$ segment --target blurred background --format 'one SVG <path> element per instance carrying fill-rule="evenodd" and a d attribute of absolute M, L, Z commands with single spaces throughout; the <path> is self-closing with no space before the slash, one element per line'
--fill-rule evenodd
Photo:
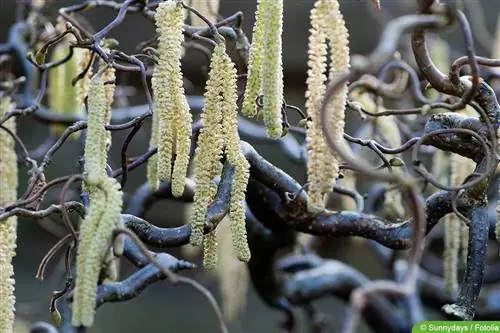
<path fill-rule="evenodd" d="M 189 287 L 183 286 L 172 286 L 165 282 L 149 286 L 139 297 L 124 303 L 104 304 L 97 313 L 96 325 L 88 331 L 93 333 L 136 332 L 209 333 L 218 331 L 216 318 L 206 299 Z M 18 253 L 15 259 L 17 310 L 20 333 L 24 322 L 31 323 L 38 320 L 51 321 L 48 309 L 52 292 L 63 288 L 64 267 L 60 256 L 49 265 L 44 282 L 36 280 L 35 273 L 42 258 L 64 230 L 58 220 L 29 221 L 21 220 L 19 224 Z M 285 97 L 287 102 L 302 108 L 304 103 L 309 12 L 314 0 L 285 0 L 284 19 L 283 54 L 285 81 Z M 370 0 L 341 1 L 341 7 L 349 29 L 352 54 L 367 54 L 376 46 L 381 30 L 392 17 L 415 12 L 415 0 L 381 1 L 382 9 L 378 12 Z M 283 319 L 280 313 L 270 309 L 257 297 L 250 286 L 245 310 L 236 322 L 230 325 L 230 333 L 244 332 L 251 333 L 278 332 L 278 322 Z M 474 31 L 483 31 L 476 36 L 476 50 L 479 55 L 489 56 L 483 45 L 491 45 L 485 37 L 493 35 L 500 5 L 499 0 L 463 0 L 460 5 L 464 7 L 468 17 L 474 18 Z M 347 239 L 337 238 L 325 253 L 339 259 L 350 263 L 373 278 L 381 277 L 384 273 L 370 251 L 361 246 L 355 246 Z M 113 30 L 109 36 L 120 41 L 119 49 L 127 53 L 134 53 L 138 43 L 152 37 L 154 32 L 154 26 L 139 15 L 129 15 L 121 26 Z M 70 142 L 57 152 L 47 174 L 48 179 L 78 172 L 78 158 L 82 151 L 79 142 Z M 207 60 L 196 51 L 188 50 L 183 63 L 183 70 L 186 77 L 188 93 L 194 95 L 203 93 L 204 75 L 200 69 L 208 65 Z M 156 203 L 146 216 L 148 221 L 160 226 L 176 226 L 184 223 L 185 213 L 184 205 L 166 201 Z M 303 185 L 305 179 L 305 166 L 293 163 L 280 154 L 275 145 L 255 143 L 255 147 L 271 162 L 282 168 Z M 245 14 L 244 29 L 250 39 L 257 0 L 221 0 L 220 13 L 224 18 L 240 10 Z M 29 148 L 36 148 L 48 134 L 47 128 L 23 117 L 20 123 L 20 134 Z M 0 41 L 5 41 L 15 15 L 16 0 L 0 0 Z M 345 311 L 342 303 L 330 298 L 318 302 L 321 308 L 330 318 L 335 328 L 339 328 Z M 94 9 L 83 14 L 95 30 L 99 30 L 114 18 L 115 12 L 105 9 Z M 183 273 L 194 278 L 212 291 L 220 302 L 220 295 L 215 274 L 198 269 L 194 272 Z M 144 152 L 148 146 L 150 125 L 148 121 L 129 147 L 129 156 L 136 156 Z M 144 103 L 138 78 L 132 75 L 119 75 L 119 83 L 137 88 L 137 95 L 130 98 L 131 105 Z M 454 50 L 452 57 L 463 55 L 463 46 L 458 29 L 455 28 L 442 34 Z M 145 182 L 145 165 L 132 172 L 124 190 L 129 193 Z M 113 136 L 110 164 L 115 168 L 119 165 L 119 151 L 124 133 Z M 51 15 L 56 16 L 56 8 L 82 2 L 78 1 L 50 1 Z M 46 196 L 44 205 L 58 202 L 58 191 L 53 191 Z M 347 132 L 354 130 L 360 123 L 359 118 L 348 118 Z M 120 270 L 123 278 L 132 272 L 131 266 L 124 264 Z M 22 168 L 20 192 L 24 191 L 26 180 L 26 169 Z M 401 52 L 407 50 L 409 35 L 401 44 Z M 291 112 L 288 119 L 295 125 L 299 119 Z M 176 256 L 183 256 L 177 248 L 169 252 Z M 431 312 L 431 318 L 439 318 L 439 313 Z M 370 332 L 364 325 L 360 331 Z M 194 261 L 200 263 L 198 256 Z M 481 8 L 485 11 L 482 17 Z"/>

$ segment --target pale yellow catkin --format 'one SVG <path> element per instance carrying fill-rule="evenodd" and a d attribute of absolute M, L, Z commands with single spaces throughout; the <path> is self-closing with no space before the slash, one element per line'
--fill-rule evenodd
<path fill-rule="evenodd" d="M 75 285 L 75 294 L 73 302 L 73 308 L 72 325 L 90 327 L 94 322 L 96 288 L 109 241 L 113 230 L 123 224 L 121 218 L 121 213 L 123 201 L 119 183 L 113 178 L 109 178 L 106 173 L 106 166 L 109 148 L 111 144 L 111 135 L 104 127 L 110 123 L 111 115 L 111 106 L 114 98 L 115 82 L 115 70 L 110 67 L 103 67 L 91 80 L 89 87 L 88 108 L 88 122 L 87 135 L 84 152 L 85 162 L 84 172 L 85 176 L 84 185 L 90 196 L 90 207 L 80 227 L 76 262 L 77 274 Z M 100 66 L 106 66 L 102 62 Z M 113 242 L 119 246 L 119 242 Z M 122 251 L 117 247 L 118 252 Z"/>
<path fill-rule="evenodd" d="M 323 156 L 327 149 L 325 140 L 322 135 L 319 119 L 319 107 L 325 91 L 325 85 L 327 78 L 325 74 L 327 66 L 327 47 L 325 34 L 321 27 L 321 2 L 317 1 L 311 11 L 310 17 L 312 26 L 310 30 L 308 56 L 308 74 L 306 82 L 307 86 L 306 97 L 306 107 L 310 120 L 307 125 L 307 133 L 306 137 L 308 152 L 307 168 L 308 178 L 308 209 L 311 211 L 316 208 L 320 210 L 324 208 L 325 203 L 324 192 L 324 180 L 321 173 L 322 170 Z"/>
<path fill-rule="evenodd" d="M 221 165 L 220 160 L 223 152 L 225 151 L 228 163 L 235 168 L 232 182 L 229 215 L 230 219 L 234 253 L 239 260 L 248 262 L 251 256 L 247 241 L 244 202 L 246 189 L 249 177 L 249 164 L 241 151 L 240 140 L 238 132 L 237 79 L 235 66 L 228 54 L 224 43 L 218 43 L 215 48 L 211 59 L 209 77 L 206 87 L 204 108 L 202 113 L 203 127 L 199 134 L 195 158 L 195 181 L 197 185 L 192 210 L 190 244 L 199 245 L 203 239 L 203 230 L 208 204 L 212 201 L 217 189 L 214 183 L 214 178 L 221 175 Z M 215 230 L 205 237 L 204 267 L 213 268 L 216 264 L 216 239 Z"/>
<path fill-rule="evenodd" d="M 283 91 L 282 44 L 283 14 L 283 0 L 258 0 L 257 4 L 256 19 L 254 26 L 252 41 L 249 58 L 247 79 L 242 110 L 242 114 L 249 117 L 253 117 L 257 116 L 256 100 L 259 95 L 263 95 L 262 104 L 262 112 L 268 136 L 272 138 L 279 138 L 283 135 L 282 117 Z"/>
<path fill-rule="evenodd" d="M 219 230 L 215 229 L 204 237 L 204 243 L 203 264 L 204 268 L 209 269 L 213 269 L 217 267 L 218 259 L 218 254 L 217 250 L 218 246 L 218 242 L 217 237 L 218 231 Z"/>
<path fill-rule="evenodd" d="M 17 216 L 12 216 L 5 220 L 0 220 L 0 332 L 5 333 L 9 333 L 13 332 L 13 328 L 15 315 L 15 298 L 14 291 L 15 287 L 14 270 L 12 261 L 16 253 L 17 229 Z M 15 140 L 4 130 L 0 129 L 0 211 L 6 206 L 13 203 L 17 199 L 18 175 L 17 156 L 15 150 Z M 0 96 L 0 117 L 13 108 L 10 97 L 6 96 Z M 12 117 L 2 125 L 16 134 L 16 118 Z"/>
<path fill-rule="evenodd" d="M 106 176 L 106 163 L 109 146 L 110 135 L 105 127 L 109 122 L 111 110 L 110 100 L 105 85 L 105 78 L 115 74 L 110 73 L 106 74 L 102 73 L 97 73 L 92 79 L 89 86 L 88 110 L 88 121 L 87 134 L 84 152 L 85 163 L 84 166 L 84 172 L 87 184 L 97 183 Z M 111 72 L 115 69 L 109 69 Z"/>
<path fill-rule="evenodd" d="M 283 89 L 282 47 L 283 11 L 283 0 L 268 0 L 265 16 L 264 52 L 262 64 L 262 72 L 263 116 L 267 131 L 268 136 L 272 138 L 277 138 L 281 137 L 283 132 L 282 121 Z"/>
<path fill-rule="evenodd" d="M 222 129 L 222 111 L 224 108 L 224 80 L 228 77 L 225 72 L 224 57 L 225 49 L 223 45 L 218 44 L 215 48 L 210 61 L 210 68 L 206 85 L 204 97 L 204 106 L 201 115 L 203 126 L 198 137 L 195 153 L 194 169 L 196 188 L 192 210 L 192 214 L 190 222 L 191 228 L 190 245 L 199 246 L 203 243 L 203 228 L 208 205 L 212 201 L 216 191 L 214 184 L 214 178 L 220 174 L 220 162 L 223 152 L 224 139 Z"/>
<path fill-rule="evenodd" d="M 155 17 L 157 32 L 159 36 L 158 49 L 159 59 L 153 73 L 152 83 L 154 98 L 154 113 L 158 113 L 153 118 L 153 130 L 157 132 L 152 134 L 150 144 L 156 144 L 158 148 L 157 157 L 148 163 L 157 163 L 157 166 L 148 168 L 149 180 L 152 188 L 156 189 L 159 182 L 172 181 L 172 193 L 174 197 L 179 197 L 184 193 L 185 182 L 189 161 L 189 153 L 191 141 L 191 130 L 192 118 L 183 85 L 183 77 L 181 69 L 181 59 L 183 55 L 183 45 L 184 13 L 182 5 L 178 1 L 168 0 L 159 4 Z"/>
<path fill-rule="evenodd" d="M 225 50 L 225 45 L 223 55 L 226 77 L 224 81 L 224 92 L 225 90 L 224 103 L 223 132 L 226 153 L 229 163 L 235 167 L 235 171 L 232 183 L 231 192 L 229 215 L 231 219 L 231 227 L 233 243 L 233 248 L 237 258 L 244 262 L 248 262 L 251 256 L 247 240 L 247 234 L 245 224 L 245 210 L 244 206 L 245 194 L 249 178 L 249 163 L 244 156 L 241 150 L 239 133 L 238 132 L 237 79 L 237 72 L 234 64 Z"/>
<path fill-rule="evenodd" d="M 75 286 L 75 294 L 73 304 L 73 311 L 72 324 L 75 326 L 81 326 L 89 327 L 93 325 L 95 313 L 95 306 L 96 290 L 103 262 L 107 254 L 106 252 L 113 230 L 119 226 L 120 222 L 123 203 L 123 195 L 118 182 L 113 178 L 106 177 L 96 186 L 91 194 L 91 203 L 90 208 L 80 230 L 80 245 L 77 252 L 77 276 Z"/>
<path fill-rule="evenodd" d="M 317 0 L 310 14 L 311 26 L 309 40 L 306 104 L 308 115 L 311 120 L 307 125 L 308 169 L 308 207 L 309 211 L 317 211 L 324 208 L 326 195 L 331 193 L 339 172 L 339 157 L 330 150 L 322 131 L 324 125 L 332 134 L 333 138 L 337 144 L 342 145 L 345 121 L 345 105 L 347 97 L 347 84 L 342 85 L 332 97 L 326 107 L 328 113 L 326 125 L 321 123 L 320 107 L 325 90 L 327 56 L 329 56 L 331 64 L 328 73 L 328 81 L 333 81 L 342 73 L 349 68 L 349 47 L 348 34 L 338 1 L 334 0 Z M 331 53 L 327 54 L 327 44 L 329 44 Z"/>
<path fill-rule="evenodd" d="M 244 98 L 241 111 L 244 116 L 251 117 L 255 117 L 257 114 L 257 107 L 256 100 L 261 92 L 262 76 L 262 67 L 263 55 L 265 44 L 264 46 L 265 23 L 264 16 L 266 9 L 266 4 L 265 0 L 257 0 L 257 10 L 255 16 L 255 23 L 253 27 L 252 40 L 248 62 L 247 79 L 245 89 Z"/>

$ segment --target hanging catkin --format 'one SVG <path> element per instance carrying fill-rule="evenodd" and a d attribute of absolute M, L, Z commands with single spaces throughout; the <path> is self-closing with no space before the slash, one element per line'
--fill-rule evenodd
<path fill-rule="evenodd" d="M 242 114 L 249 117 L 255 117 L 257 114 L 256 99 L 261 94 L 263 95 L 262 104 L 262 112 L 267 131 L 268 137 L 277 138 L 281 137 L 283 133 L 281 108 L 283 103 L 283 83 L 282 50 L 283 8 L 283 0 L 258 0 L 255 24 L 253 30 L 253 35 L 248 65 L 248 72 L 243 104 L 242 109 Z"/>
<path fill-rule="evenodd" d="M 108 177 L 106 173 L 107 154 L 111 144 L 111 137 L 105 126 L 109 124 L 111 116 L 111 106 L 113 99 L 115 85 L 114 81 L 115 77 L 114 69 L 104 67 L 91 80 L 89 87 L 88 108 L 89 114 L 87 135 L 84 152 L 85 162 L 84 172 L 85 176 L 84 185 L 90 196 L 90 205 L 79 231 L 79 242 L 76 263 L 77 273 L 73 306 L 72 325 L 90 327 L 94 322 L 96 290 L 103 263 L 108 255 L 106 250 L 110 241 L 113 230 L 122 226 L 121 214 L 123 202 L 123 195 L 119 183 L 113 178 Z M 117 248 L 117 252 L 124 251 Z M 118 246 L 116 241 L 113 246 Z"/>
<path fill-rule="evenodd" d="M 237 80 L 235 66 L 226 52 L 225 43 L 218 43 L 213 52 L 210 65 L 209 78 L 206 85 L 205 100 L 203 111 L 201 117 L 203 121 L 203 127 L 200 131 L 195 154 L 195 172 L 196 189 L 192 211 L 190 244 L 197 246 L 204 242 L 204 265 L 208 268 L 215 267 L 217 259 L 216 246 L 217 238 L 214 230 L 209 235 L 203 236 L 205 217 L 209 203 L 213 200 L 216 193 L 215 178 L 221 175 L 221 156 L 225 153 L 229 164 L 234 168 L 234 176 L 232 181 L 229 214 L 230 219 L 234 253 L 239 260 L 246 262 L 250 261 L 250 251 L 248 247 L 245 223 L 244 199 L 249 176 L 249 164 L 241 151 L 237 117 Z"/>
<path fill-rule="evenodd" d="M 308 169 L 308 210 L 315 211 L 323 209 L 325 205 L 325 196 L 331 192 L 339 171 L 339 158 L 331 152 L 321 129 L 325 125 L 332 134 L 335 141 L 339 144 L 343 144 L 345 106 L 347 95 L 347 84 L 342 85 L 334 95 L 327 106 L 328 115 L 326 124 L 321 124 L 320 106 L 325 92 L 327 63 L 328 54 L 327 49 L 328 43 L 330 47 L 330 67 L 328 75 L 328 81 L 335 80 L 339 74 L 349 68 L 349 55 L 348 34 L 343 17 L 340 11 L 338 1 L 332 0 L 317 0 L 311 12 L 311 26 L 309 40 L 306 104 L 308 115 L 310 119 L 307 125 Z"/>
<path fill-rule="evenodd" d="M 189 153 L 191 141 L 191 132 L 192 118 L 183 85 L 183 77 L 181 69 L 181 59 L 183 55 L 183 45 L 184 13 L 182 5 L 178 2 L 173 0 L 168 0 L 159 4 L 155 18 L 157 30 L 159 35 L 158 48 L 159 59 L 153 73 L 152 82 L 152 87 L 154 98 L 154 110 L 150 148 L 158 147 L 157 155 L 148 161 L 148 180 L 153 190 L 157 189 L 160 182 L 172 181 L 172 193 L 174 197 L 179 197 L 183 194 L 189 161 Z"/>

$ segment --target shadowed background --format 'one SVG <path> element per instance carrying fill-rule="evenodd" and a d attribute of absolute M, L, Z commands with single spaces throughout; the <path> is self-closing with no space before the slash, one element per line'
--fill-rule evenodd
<path fill-rule="evenodd" d="M 123 303 L 106 304 L 98 310 L 95 325 L 89 332 L 147 332 L 204 333 L 218 332 L 216 318 L 206 299 L 189 287 L 183 286 L 172 286 L 164 281 L 149 287 L 136 299 Z M 48 307 L 52 291 L 62 289 L 64 268 L 59 256 L 48 268 L 46 279 L 41 282 L 35 279 L 37 266 L 46 252 L 58 239 L 32 221 L 20 220 L 19 229 L 18 254 L 15 259 L 17 306 L 18 317 L 29 322 L 40 320 L 51 321 Z M 285 81 L 285 98 L 288 103 L 303 107 L 304 100 L 309 14 L 314 0 L 285 0 L 283 50 Z M 376 13 L 370 0 L 341 1 L 341 8 L 345 16 L 350 35 L 351 53 L 367 54 L 376 46 L 381 30 L 390 17 L 415 12 L 415 0 L 382 1 L 382 12 Z M 277 322 L 283 319 L 281 314 L 267 308 L 255 294 L 250 286 L 245 313 L 241 315 L 239 321 L 230 325 L 230 333 L 278 332 Z M 381 277 L 384 273 L 371 253 L 343 238 L 331 238 L 332 245 L 327 249 L 330 255 L 350 263 L 371 277 Z M 138 43 L 152 37 L 154 30 L 153 24 L 138 15 L 129 15 L 121 26 L 111 32 L 109 36 L 120 41 L 119 49 L 128 53 L 134 53 Z M 57 152 L 47 174 L 48 179 L 78 172 L 78 162 L 81 146 L 75 142 L 70 142 Z M 183 70 L 187 80 L 186 88 L 189 94 L 202 94 L 204 79 L 199 69 L 208 65 L 207 60 L 195 51 L 189 49 L 183 63 Z M 184 210 L 181 204 L 164 201 L 155 204 L 145 217 L 152 223 L 163 226 L 176 226 L 184 223 Z M 301 183 L 305 182 L 305 169 L 303 165 L 291 163 L 272 146 L 259 144 L 255 147 L 271 162 L 282 168 Z M 226 17 L 239 10 L 245 14 L 244 31 L 251 37 L 256 0 L 222 0 L 220 14 Z M 47 128 L 24 118 L 20 123 L 20 134 L 29 148 L 35 148 L 47 136 Z M 14 20 L 16 0 L 0 0 L 0 40 L 5 42 L 9 26 Z M 497 0 L 467 1 L 471 7 L 481 5 L 485 10 L 484 24 L 492 35 L 494 29 L 500 4 Z M 331 298 L 320 301 L 320 309 L 329 316 L 335 328 L 339 328 L 344 315 L 343 304 Z M 107 9 L 94 9 L 84 14 L 95 30 L 99 30 L 115 17 L 115 12 Z M 137 156 L 146 150 L 148 146 L 150 124 L 148 121 L 129 147 L 129 156 Z M 220 301 L 215 275 L 199 269 L 195 272 L 183 273 L 194 278 L 210 289 Z M 137 76 L 131 75 L 121 75 L 118 82 L 138 88 L 136 97 L 131 98 L 131 103 L 145 103 Z M 131 192 L 145 181 L 145 165 L 131 173 L 124 191 Z M 119 165 L 119 150 L 125 134 L 114 135 L 109 164 L 115 168 Z M 457 28 L 442 34 L 461 55 L 463 45 Z M 54 18 L 59 7 L 82 1 L 50 1 Z M 41 221 L 57 233 L 63 231 L 59 221 Z M 43 205 L 58 202 L 58 190 L 47 195 Z M 347 131 L 352 132 L 359 124 L 359 118 L 348 119 Z M 20 194 L 24 191 L 26 180 L 26 168 L 22 167 Z M 130 265 L 122 265 L 122 278 L 131 272 Z M 477 42 L 476 49 L 479 55 L 488 55 Z M 299 119 L 291 112 L 289 118 L 293 125 Z M 181 255 L 177 248 L 169 252 L 177 256 Z M 359 332 L 370 332 L 364 325 Z M 432 313 L 431 318 L 439 318 L 439 313 Z"/>

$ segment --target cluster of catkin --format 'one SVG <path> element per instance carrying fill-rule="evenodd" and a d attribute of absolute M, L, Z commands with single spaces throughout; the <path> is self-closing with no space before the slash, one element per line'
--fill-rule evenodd
<path fill-rule="evenodd" d="M 217 260 L 217 239 L 216 230 L 204 236 L 205 217 L 209 205 L 214 199 L 217 189 L 217 178 L 221 176 L 222 168 L 221 159 L 225 155 L 228 163 L 235 168 L 232 184 L 229 214 L 234 248 L 237 258 L 246 262 L 251 258 L 246 238 L 244 200 L 249 174 L 249 164 L 241 151 L 239 135 L 237 129 L 237 78 L 234 64 L 226 52 L 226 44 L 222 42 L 217 44 L 212 55 L 201 117 L 203 126 L 198 137 L 194 160 L 196 189 L 192 207 L 190 244 L 196 246 L 204 245 L 204 266 L 210 268 L 215 267 Z M 159 37 L 158 52 L 159 58 L 152 77 L 152 85 L 154 97 L 154 111 L 150 147 L 158 147 L 158 155 L 150 159 L 148 165 L 148 180 L 153 190 L 157 189 L 160 182 L 171 181 L 173 195 L 177 197 L 183 194 L 189 158 L 192 118 L 182 84 L 181 60 L 182 56 L 183 28 L 185 14 L 180 2 L 169 0 L 158 5 L 156 16 L 156 24 Z"/>
<path fill-rule="evenodd" d="M 0 221 L 0 332 L 10 333 L 13 332 L 15 312 L 14 279 L 14 270 L 12 262 L 15 255 L 17 235 L 17 216 L 12 216 L 6 220 Z M 17 156 L 15 150 L 15 141 L 6 130 L 0 129 L 0 209 L 12 203 L 17 200 L 18 175 Z M 10 97 L 8 96 L 0 96 L 0 117 L 13 108 Z M 16 134 L 16 122 L 14 117 L 6 121 L 3 126 Z"/>
<path fill-rule="evenodd" d="M 253 30 L 252 40 L 248 64 L 248 71 L 243 103 L 242 108 L 242 115 L 253 118 L 257 116 L 257 106 L 256 102 L 258 97 L 262 95 L 262 113 L 269 137 L 274 138 L 279 138 L 284 134 L 282 122 L 283 88 L 282 47 L 283 9 L 283 0 L 258 0 L 255 24 Z"/>
<path fill-rule="evenodd" d="M 89 194 L 90 204 L 79 231 L 79 242 L 76 261 L 77 274 L 74 293 L 72 325 L 90 327 L 94 322 L 96 290 L 104 263 L 109 258 L 110 244 L 113 240 L 112 235 L 114 230 L 123 226 L 121 215 L 123 203 L 123 196 L 120 184 L 106 173 L 107 156 L 111 143 L 111 134 L 105 127 L 110 124 L 111 112 L 111 106 L 113 101 L 115 85 L 115 70 L 101 62 L 100 69 L 90 80 L 88 90 L 88 124 L 84 155 L 85 160 L 84 173 L 85 177 L 84 188 Z M 112 250 L 114 254 L 120 255 L 123 250 L 122 237 L 114 240 Z"/>
<path fill-rule="evenodd" d="M 344 130 L 345 105 L 347 96 L 347 83 L 340 87 L 331 99 L 327 107 L 327 124 L 322 124 L 320 110 L 326 87 L 327 80 L 331 81 L 336 79 L 340 73 L 349 68 L 349 55 L 348 32 L 337 0 L 317 0 L 310 14 L 311 26 L 309 40 L 306 103 L 307 112 L 310 120 L 307 124 L 307 137 L 308 159 L 307 167 L 309 200 L 308 208 L 311 212 L 323 209 L 325 205 L 325 196 L 331 192 L 339 173 L 339 158 L 330 149 L 322 131 L 323 125 L 329 130 L 339 145 L 344 144 L 343 136 Z M 327 61 L 329 57 L 330 65 L 327 78 Z M 331 49 L 328 55 L 328 43 Z"/>
<path fill-rule="evenodd" d="M 229 215 L 231 222 L 231 228 L 233 247 L 236 257 L 240 260 L 246 262 L 250 261 L 250 251 L 248 247 L 245 220 L 244 198 L 249 176 L 249 164 L 241 151 L 239 134 L 237 128 L 237 101 L 236 70 L 234 64 L 226 52 L 226 45 L 222 42 L 217 44 L 212 55 L 210 66 L 209 77 L 206 84 L 206 91 L 204 95 L 204 106 L 202 114 L 203 127 L 200 132 L 195 153 L 195 173 L 196 189 L 191 220 L 191 233 L 190 244 L 197 246 L 204 242 L 204 267 L 213 268 L 217 262 L 217 240 L 216 229 L 204 237 L 205 216 L 209 205 L 213 200 L 217 190 L 216 177 L 220 176 L 222 168 L 221 159 L 225 153 L 228 163 L 235 168 L 231 191 Z"/>
<path fill-rule="evenodd" d="M 154 107 L 150 148 L 158 147 L 157 155 L 149 159 L 147 169 L 147 177 L 153 191 L 157 189 L 161 182 L 172 181 L 172 193 L 175 197 L 179 197 L 183 194 L 189 161 L 189 153 L 191 142 L 191 132 L 192 118 L 184 89 L 181 68 L 181 60 L 183 52 L 183 23 L 185 18 L 182 6 L 176 1 L 165 1 L 158 6 L 155 18 L 158 36 L 158 62 L 155 67 L 151 82 L 154 98 Z"/>

